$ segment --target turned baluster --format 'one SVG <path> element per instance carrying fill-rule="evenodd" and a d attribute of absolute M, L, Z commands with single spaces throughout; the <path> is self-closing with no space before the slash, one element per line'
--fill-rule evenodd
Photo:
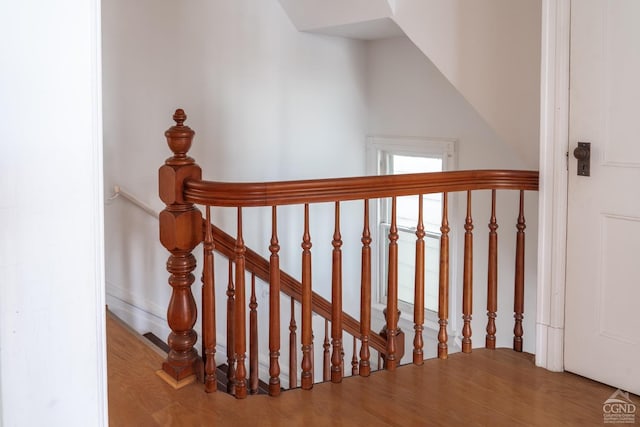
<path fill-rule="evenodd" d="M 449 288 L 449 238 L 448 234 L 450 230 L 448 223 L 448 192 L 443 193 L 443 211 L 441 228 L 440 249 L 439 278 L 439 284 L 438 315 L 439 319 L 438 348 L 438 358 L 443 359 L 448 359 L 448 339 L 447 326 L 448 322 Z"/>
<path fill-rule="evenodd" d="M 269 268 L 270 275 L 269 318 L 269 335 L 270 363 L 269 372 L 270 376 L 269 383 L 269 395 L 274 396 L 279 395 L 281 390 L 280 379 L 280 367 L 279 363 L 280 349 L 280 274 L 279 257 L 278 253 L 280 249 L 277 233 L 277 209 L 275 205 L 272 208 L 272 234 L 269 249 L 271 253 Z"/>
<path fill-rule="evenodd" d="M 473 302 L 472 304 L 473 274 L 473 223 L 471 213 L 471 191 L 467 191 L 467 209 L 464 230 L 465 228 L 464 248 L 463 285 L 463 309 L 462 350 L 465 353 L 470 353 L 472 350 L 472 342 L 471 338 L 472 334 L 471 326 Z"/>
<path fill-rule="evenodd" d="M 516 229 L 517 228 L 515 271 L 514 308 L 514 317 L 515 319 L 513 349 L 521 353 L 523 344 L 523 331 L 522 324 L 524 308 L 524 291 L 525 247 L 525 229 L 526 227 L 524 215 L 524 191 L 521 189 L 519 201 L 519 212 Z"/>
<path fill-rule="evenodd" d="M 372 240 L 369 228 L 369 200 L 364 200 L 364 223 L 362 235 L 361 286 L 360 327 L 360 341 L 361 339 L 359 376 L 369 376 L 371 371 L 369 342 L 371 318 L 371 250 L 370 245 Z"/>
<path fill-rule="evenodd" d="M 235 248 L 235 285 L 236 283 L 234 320 L 235 326 L 235 338 L 234 336 L 236 368 L 235 393 L 236 398 L 246 398 L 247 392 L 247 384 L 245 360 L 246 358 L 246 313 L 245 306 L 246 302 L 245 295 L 245 260 L 244 255 L 246 251 L 242 233 L 242 208 L 238 207 L 237 212 L 237 236 Z"/>
<path fill-rule="evenodd" d="M 257 307 L 258 307 L 255 290 L 255 274 L 252 273 L 251 278 L 251 292 L 249 308 L 250 308 L 250 358 L 249 387 L 250 394 L 257 394 L 258 392 L 259 375 L 258 368 L 259 370 L 258 357 L 258 324 Z"/>
<path fill-rule="evenodd" d="M 490 230 L 489 237 L 488 272 L 487 314 L 488 320 L 486 331 L 486 348 L 495 349 L 496 343 L 496 326 L 495 322 L 497 309 L 497 248 L 498 240 L 497 231 L 498 227 L 495 214 L 496 200 L 496 190 L 492 190 L 491 211 L 490 221 L 488 226 Z"/>
<path fill-rule="evenodd" d="M 415 334 L 413 343 L 414 347 L 413 354 L 413 364 L 420 365 L 424 364 L 423 347 L 423 338 L 422 334 L 424 319 L 424 291 L 425 269 L 425 244 L 424 240 L 425 232 L 423 220 L 423 195 L 419 195 L 418 221 L 416 231 L 415 279 L 414 308 L 414 326 Z"/>
<path fill-rule="evenodd" d="M 331 367 L 330 348 L 328 319 L 325 319 L 325 331 L 323 345 L 323 381 L 327 381 L 331 380 Z"/>
<path fill-rule="evenodd" d="M 396 314 L 398 310 L 398 246 L 397 241 L 399 237 L 398 235 L 396 219 L 396 197 L 392 197 L 391 225 L 390 226 L 388 251 L 389 255 L 388 266 L 388 281 L 387 298 L 386 325 L 387 353 L 385 356 L 385 366 L 387 370 L 395 370 L 398 364 L 398 360 L 396 360 L 396 346 L 397 324 L 398 320 Z"/>
<path fill-rule="evenodd" d="M 202 288 L 203 324 L 203 352 L 205 376 L 205 391 L 209 393 L 217 391 L 216 366 L 215 360 L 216 346 L 215 304 L 214 267 L 214 262 L 213 255 L 214 243 L 212 231 L 211 220 L 210 207 L 206 206 L 206 215 L 204 245 Z"/>
<path fill-rule="evenodd" d="M 301 376 L 301 387 L 306 390 L 311 389 L 313 385 L 311 352 L 312 348 L 312 309 L 311 305 L 312 289 L 311 258 L 311 238 L 309 232 L 309 204 L 304 204 L 304 230 L 301 248 L 303 249 L 302 256 L 302 313 L 301 317 L 302 329 L 301 345 L 302 351 Z"/>
<path fill-rule="evenodd" d="M 201 179 L 201 169 L 187 154 L 192 142 L 195 132 L 183 124 L 187 117 L 182 109 L 177 109 L 172 118 L 177 123 L 165 132 L 168 145 L 173 154 L 159 170 L 159 196 L 166 206 L 159 216 L 159 231 L 161 244 L 171 253 L 167 262 L 167 270 L 170 274 L 168 282 L 172 289 L 167 311 L 167 319 L 171 332 L 168 337 L 169 354 L 162 365 L 162 370 L 174 381 L 180 381 L 192 375 L 201 377 L 203 373 L 203 364 L 194 347 L 197 340 L 197 335 L 193 328 L 196 322 L 197 310 L 191 287 L 195 280 L 192 273 L 196 266 L 196 260 L 191 251 L 202 241 L 202 216 L 199 210 L 191 203 L 185 201 L 183 195 L 183 185 L 186 179 Z"/>
<path fill-rule="evenodd" d="M 233 263 L 231 259 L 229 259 L 228 266 L 228 284 L 226 293 L 227 297 L 227 393 L 235 395 L 235 374 L 234 335 L 235 337 L 234 328 L 235 290 L 233 279 Z"/>
<path fill-rule="evenodd" d="M 353 338 L 353 348 L 351 364 L 352 368 L 352 376 L 357 376 L 358 374 L 358 366 L 357 347 L 357 343 L 355 335 Z"/>
<path fill-rule="evenodd" d="M 342 243 L 340 229 L 340 205 L 337 201 L 335 204 L 335 212 L 334 231 L 332 244 L 333 248 L 332 257 L 332 316 L 331 320 L 332 352 L 331 381 L 335 383 L 341 382 L 343 375 L 343 364 L 341 359 L 342 343 L 342 253 L 341 249 Z"/>
<path fill-rule="evenodd" d="M 311 341 L 310 351 L 311 367 L 311 379 L 312 383 L 315 382 L 315 353 L 314 349 L 315 341 L 315 336 L 312 330 Z"/>
<path fill-rule="evenodd" d="M 293 297 L 291 297 L 290 315 L 289 336 L 289 389 L 298 388 L 297 381 L 297 335 L 296 331 L 297 329 L 295 317 L 295 301 Z"/>

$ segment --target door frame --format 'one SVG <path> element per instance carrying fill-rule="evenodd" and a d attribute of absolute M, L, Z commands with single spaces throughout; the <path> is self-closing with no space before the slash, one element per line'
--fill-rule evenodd
<path fill-rule="evenodd" d="M 565 310 L 567 217 L 569 125 L 569 72 L 570 50 L 570 0 L 542 0 L 541 41 L 541 98 L 540 121 L 540 175 L 537 292 L 536 327 L 536 365 L 554 371 L 562 371 L 564 367 L 564 334 Z M 558 258 L 552 254 L 564 254 Z"/>

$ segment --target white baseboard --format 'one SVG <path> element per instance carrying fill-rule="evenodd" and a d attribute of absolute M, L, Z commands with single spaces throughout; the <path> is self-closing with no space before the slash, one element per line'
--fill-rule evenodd
<path fill-rule="evenodd" d="M 536 324 L 536 331 L 537 340 L 536 347 L 537 351 L 535 357 L 535 365 L 554 372 L 561 372 L 564 370 L 563 361 L 564 347 L 563 349 L 564 337 L 564 329 L 552 327 L 548 325 L 540 324 Z"/>
<path fill-rule="evenodd" d="M 109 310 L 135 331 L 141 335 L 151 332 L 165 342 L 171 331 L 167 323 L 166 317 L 161 317 L 152 312 L 145 310 L 145 307 L 155 307 L 152 302 L 141 303 L 141 307 L 124 300 L 123 297 L 131 294 L 122 291 L 122 288 L 110 284 L 110 292 L 106 294 L 106 300 Z M 227 363 L 227 351 L 226 342 L 223 336 L 218 336 L 216 350 L 216 365 Z M 259 357 L 259 367 L 260 379 L 268 383 L 269 377 L 269 362 L 268 349 L 266 354 L 263 350 Z M 288 385 L 288 366 L 281 366 L 281 382 L 284 388 Z M 198 333 L 198 340 L 196 347 L 199 353 L 201 344 L 200 337 L 200 333 Z M 141 299 L 134 299 L 139 304 Z M 248 360 L 247 358 L 246 365 L 248 372 Z M 197 324 L 195 329 L 199 329 Z"/>
<path fill-rule="evenodd" d="M 161 339 L 165 340 L 170 332 L 166 319 L 158 316 L 132 304 L 124 300 L 119 296 L 107 291 L 106 300 L 109 310 L 139 334 L 143 334 L 150 332 L 157 336 Z"/>

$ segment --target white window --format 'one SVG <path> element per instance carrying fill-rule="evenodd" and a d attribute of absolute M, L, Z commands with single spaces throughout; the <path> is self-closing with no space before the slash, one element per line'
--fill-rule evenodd
<path fill-rule="evenodd" d="M 369 159 L 370 171 L 380 175 L 447 171 L 453 169 L 454 164 L 455 144 L 454 140 L 434 139 L 371 137 L 368 142 Z M 418 195 L 398 197 L 396 204 L 396 218 L 399 237 L 398 242 L 398 289 L 399 305 L 402 312 L 410 314 L 414 301 L 416 228 L 418 220 Z M 425 309 L 429 311 L 438 311 L 439 248 L 440 231 L 442 212 L 442 194 L 423 195 L 423 219 L 425 230 Z M 391 218 L 391 199 L 380 199 L 374 220 L 377 226 L 378 257 L 377 262 L 378 303 L 386 304 L 387 273 L 388 267 L 388 240 Z"/>

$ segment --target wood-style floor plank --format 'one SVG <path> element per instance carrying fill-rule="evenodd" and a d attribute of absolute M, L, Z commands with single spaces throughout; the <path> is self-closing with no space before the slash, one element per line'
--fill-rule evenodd
<path fill-rule="evenodd" d="M 340 384 L 325 383 L 315 385 L 312 391 L 292 390 L 274 398 L 262 395 L 239 400 L 223 393 L 205 394 L 201 384 L 193 384 L 178 390 L 171 388 L 154 374 L 164 358 L 117 320 L 109 316 L 107 326 L 109 398 L 109 416 L 111 426 L 283 426 L 529 426 L 603 426 L 602 403 L 614 392 L 612 388 L 569 373 L 553 373 L 534 366 L 532 356 L 505 349 L 491 350 L 477 349 L 471 354 L 452 354 L 448 360 L 427 360 L 423 367 L 403 366 L 392 372 L 376 372 L 368 378 L 347 378 Z M 640 399 L 632 395 L 633 401 L 640 405 Z"/>

